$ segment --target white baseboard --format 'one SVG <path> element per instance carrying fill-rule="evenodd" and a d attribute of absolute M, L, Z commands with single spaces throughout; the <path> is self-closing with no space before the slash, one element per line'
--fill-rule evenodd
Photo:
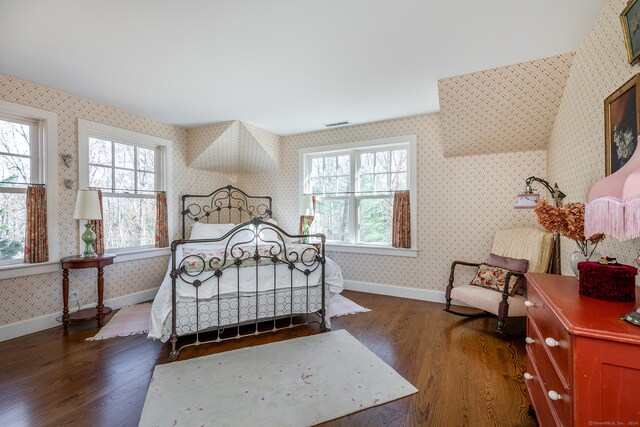
<path fill-rule="evenodd" d="M 0 342 L 39 331 L 58 326 L 62 323 L 55 319 L 62 317 L 62 312 L 57 312 L 38 317 L 0 326 Z M 104 301 L 105 306 L 115 309 L 153 299 L 159 288 L 155 288 L 135 293 L 110 299 Z M 86 308 L 95 307 L 95 303 L 86 305 L 81 308 Z"/>
<path fill-rule="evenodd" d="M 365 282 L 349 280 L 344 280 L 344 287 L 346 290 L 350 290 L 397 297 L 443 303 L 445 302 L 445 295 L 444 291 L 431 290 L 398 286 Z"/>

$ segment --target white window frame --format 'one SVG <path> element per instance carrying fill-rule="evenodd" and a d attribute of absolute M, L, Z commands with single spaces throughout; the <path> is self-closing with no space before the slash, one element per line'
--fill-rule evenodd
<path fill-rule="evenodd" d="M 115 127 L 82 119 L 78 119 L 79 188 L 89 188 L 89 138 L 92 137 L 125 144 L 138 146 L 146 148 L 159 150 L 161 155 L 156 160 L 158 167 L 156 175 L 156 185 L 166 192 L 168 213 L 168 231 L 170 238 L 173 234 L 172 150 L 172 141 L 157 137 Z M 149 246 L 121 248 L 105 248 L 108 252 L 118 254 L 115 261 L 119 262 L 166 255 L 170 254 L 170 248 L 157 248 Z M 86 221 L 79 221 L 79 235 L 80 237 Z M 79 236 L 78 247 L 80 251 L 84 248 L 84 244 Z M 115 193 L 116 198 L 119 193 Z"/>
<path fill-rule="evenodd" d="M 48 111 L 0 100 L 0 115 L 20 121 L 31 122 L 37 122 L 38 138 L 37 150 L 33 153 L 31 168 L 33 172 L 36 167 L 41 182 L 46 185 L 47 207 L 47 226 L 49 261 L 42 263 L 25 263 L 19 259 L 12 263 L 0 265 L 0 279 L 5 279 L 59 271 L 58 211 L 58 189 L 57 118 L 57 114 Z M 32 172 L 32 181 L 35 179 Z"/>
<path fill-rule="evenodd" d="M 350 193 L 344 197 L 350 199 L 349 227 L 350 242 L 329 242 L 326 246 L 329 251 L 387 255 L 398 256 L 416 257 L 418 252 L 417 239 L 417 169 L 416 136 L 412 135 L 372 140 L 299 149 L 299 186 L 298 190 L 299 200 L 306 194 L 310 194 L 307 190 L 308 184 L 306 173 L 310 168 L 310 161 L 313 157 L 344 153 L 350 153 L 380 149 L 386 146 L 405 144 L 408 148 L 408 185 L 410 193 L 411 219 L 411 248 L 396 248 L 389 245 L 379 245 L 362 243 L 356 244 L 354 239 L 357 231 L 357 200 L 368 197 L 361 195 L 356 197 L 356 194 Z M 351 176 L 355 177 L 357 166 L 357 155 L 352 155 L 351 168 Z M 351 188 L 352 193 L 356 188 Z M 356 178 L 352 178 L 352 184 Z"/>

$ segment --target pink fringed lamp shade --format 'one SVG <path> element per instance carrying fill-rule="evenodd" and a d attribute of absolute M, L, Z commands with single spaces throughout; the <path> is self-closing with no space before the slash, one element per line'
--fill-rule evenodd
<path fill-rule="evenodd" d="M 618 240 L 627 240 L 640 237 L 640 150 L 636 149 L 630 160 L 621 169 L 599 181 L 591 188 L 585 210 L 585 235 L 590 236 L 597 233 L 603 233 Z"/>

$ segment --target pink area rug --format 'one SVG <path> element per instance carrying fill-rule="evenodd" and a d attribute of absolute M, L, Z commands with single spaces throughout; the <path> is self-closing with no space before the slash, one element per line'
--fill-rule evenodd
<path fill-rule="evenodd" d="M 148 333 L 150 320 L 151 307 L 151 303 L 146 303 L 137 305 L 122 307 L 95 336 L 87 339 L 87 341 L 93 341 L 106 339 L 121 336 L 127 336 Z"/>
<path fill-rule="evenodd" d="M 87 339 L 87 341 L 94 341 L 117 337 L 134 335 L 148 333 L 151 310 L 151 303 L 122 307 L 95 336 Z M 341 295 L 337 294 L 331 297 L 331 317 L 339 317 L 358 313 L 372 311 L 361 306 Z"/>

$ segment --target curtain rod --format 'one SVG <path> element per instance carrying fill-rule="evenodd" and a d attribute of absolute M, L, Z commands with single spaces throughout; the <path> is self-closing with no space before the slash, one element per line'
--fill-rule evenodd
<path fill-rule="evenodd" d="M 355 194 L 389 194 L 405 192 L 410 192 L 410 190 L 399 190 L 395 191 L 387 190 L 382 190 L 378 191 L 346 191 L 342 192 L 324 193 L 306 193 L 303 195 L 322 196 L 340 195 Z"/>
<path fill-rule="evenodd" d="M 34 186 L 46 186 L 46 184 L 38 183 L 25 183 L 21 182 L 17 183 L 11 182 L 1 182 L 0 185 L 0 187 L 6 185 L 15 185 Z"/>
<path fill-rule="evenodd" d="M 88 189 L 103 190 L 108 190 L 111 192 L 121 191 L 130 194 L 135 194 L 136 192 L 159 193 L 165 193 L 165 191 L 163 190 L 140 190 L 124 189 L 105 187 L 88 187 Z"/>

